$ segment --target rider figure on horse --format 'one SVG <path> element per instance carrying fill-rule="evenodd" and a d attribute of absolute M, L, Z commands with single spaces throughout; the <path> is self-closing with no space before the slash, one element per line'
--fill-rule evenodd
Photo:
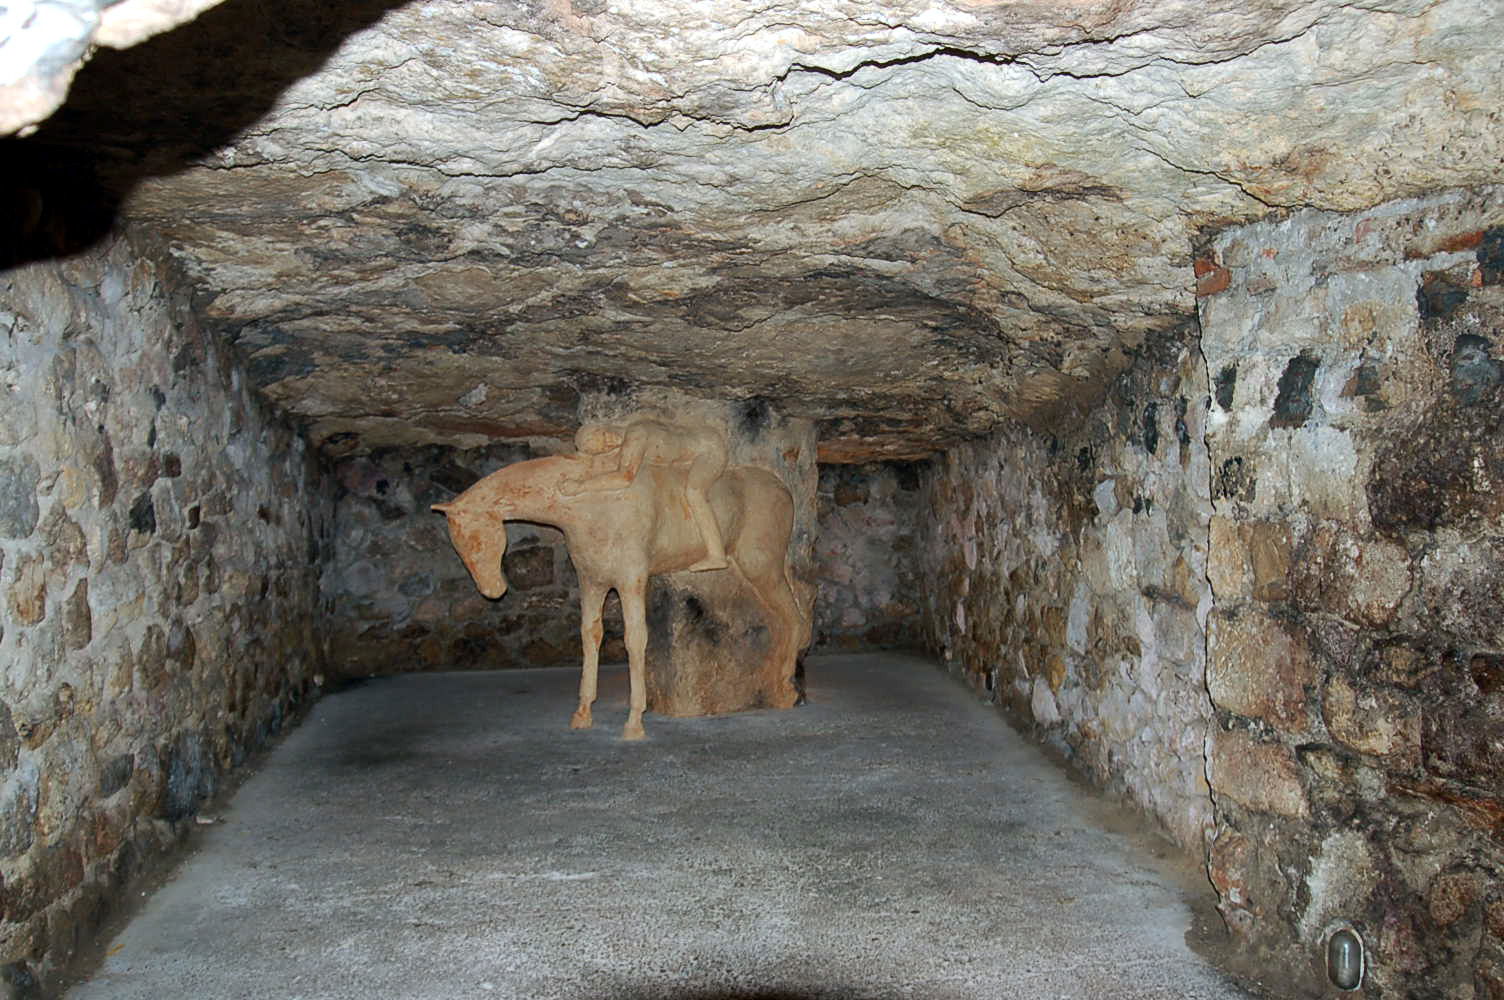
<path fill-rule="evenodd" d="M 686 467 L 686 500 L 693 520 L 706 547 L 706 556 L 688 568 L 694 571 L 725 569 L 728 565 L 723 540 L 706 493 L 727 468 L 728 448 L 724 437 L 708 426 L 679 425 L 639 414 L 623 424 L 589 423 L 581 426 L 576 436 L 577 451 L 591 460 L 591 475 L 575 487 L 566 491 L 566 495 L 623 489 L 631 485 L 644 462 L 660 466 Z"/>

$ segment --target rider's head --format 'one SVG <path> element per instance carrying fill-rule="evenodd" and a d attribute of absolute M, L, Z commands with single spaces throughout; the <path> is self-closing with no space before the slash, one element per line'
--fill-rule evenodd
<path fill-rule="evenodd" d="M 624 436 L 618 429 L 606 424 L 595 423 L 582 425 L 576 435 L 575 443 L 580 453 L 592 455 L 602 454 L 620 447 Z"/>

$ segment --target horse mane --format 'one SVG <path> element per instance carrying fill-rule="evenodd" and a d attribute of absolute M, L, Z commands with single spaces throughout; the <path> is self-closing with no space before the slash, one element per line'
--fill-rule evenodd
<path fill-rule="evenodd" d="M 526 481 L 527 477 L 543 469 L 551 470 L 560 463 L 568 463 L 572 468 L 588 460 L 574 451 L 553 455 L 547 455 L 503 466 L 482 477 L 458 495 L 450 504 L 450 512 L 455 513 L 464 513 L 478 506 L 491 506 L 497 501 L 490 488 L 510 486 L 512 490 L 521 492 L 533 488 Z"/>

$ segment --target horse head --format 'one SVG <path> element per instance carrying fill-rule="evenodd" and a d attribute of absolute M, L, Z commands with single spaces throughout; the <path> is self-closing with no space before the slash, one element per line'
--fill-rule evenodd
<path fill-rule="evenodd" d="M 494 509 L 470 510 L 457 503 L 433 504 L 431 509 L 445 514 L 451 540 L 480 592 L 489 599 L 498 599 L 506 593 L 508 584 L 502 568 L 502 560 L 508 543 L 503 516 Z"/>
<path fill-rule="evenodd" d="M 507 519 L 530 521 L 563 527 L 568 520 L 581 480 L 591 472 L 591 463 L 571 454 L 513 463 L 486 476 L 449 503 L 433 504 L 431 509 L 446 514 L 451 540 L 481 593 L 494 600 L 503 596 L 508 586 L 501 564 L 507 545 L 505 523 Z"/>

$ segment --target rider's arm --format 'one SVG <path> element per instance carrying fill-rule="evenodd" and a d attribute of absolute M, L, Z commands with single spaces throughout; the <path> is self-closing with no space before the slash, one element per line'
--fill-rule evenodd
<path fill-rule="evenodd" d="M 636 435 L 629 430 L 618 453 L 618 462 L 615 470 L 591 476 L 581 486 L 580 492 L 600 492 L 627 488 L 634 482 L 646 453 L 646 444 L 640 435 Z"/>

